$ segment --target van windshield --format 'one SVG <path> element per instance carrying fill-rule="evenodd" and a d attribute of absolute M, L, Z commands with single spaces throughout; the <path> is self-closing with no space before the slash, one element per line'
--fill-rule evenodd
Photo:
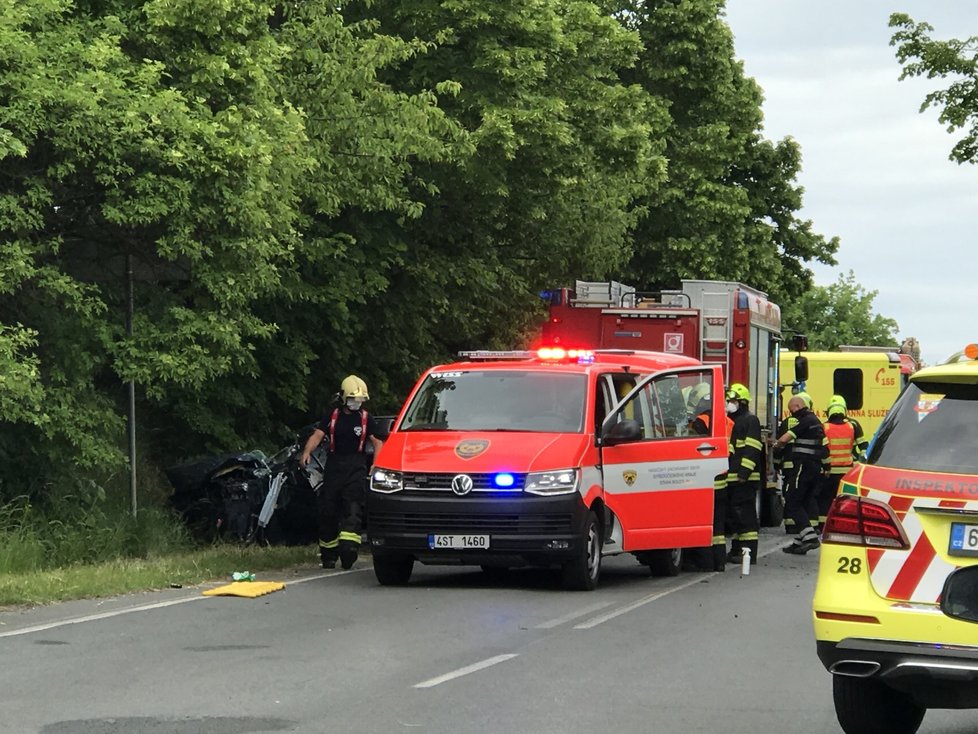
<path fill-rule="evenodd" d="M 887 416 L 874 439 L 867 462 L 879 466 L 927 471 L 978 475 L 978 385 L 964 384 L 913 382 L 907 387 Z"/>
<path fill-rule="evenodd" d="M 479 370 L 433 374 L 428 376 L 407 408 L 399 430 L 492 431 L 516 431 L 573 433 L 582 431 L 587 382 L 587 375 L 550 372 L 506 370 Z"/>

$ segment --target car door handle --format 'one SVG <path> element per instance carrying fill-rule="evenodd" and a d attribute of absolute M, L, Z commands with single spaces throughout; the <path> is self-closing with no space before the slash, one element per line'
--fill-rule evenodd
<path fill-rule="evenodd" d="M 696 447 L 696 450 L 700 453 L 705 455 L 713 452 L 717 450 L 717 446 L 708 443 L 704 443 Z"/>

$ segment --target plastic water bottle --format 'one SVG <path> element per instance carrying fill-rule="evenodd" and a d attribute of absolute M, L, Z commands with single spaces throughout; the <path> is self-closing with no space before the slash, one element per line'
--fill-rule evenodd
<path fill-rule="evenodd" d="M 235 581 L 254 581 L 256 577 L 254 573 L 249 572 L 245 571 L 246 572 L 234 572 L 232 575 L 232 579 Z"/>
<path fill-rule="evenodd" d="M 742 550 L 742 554 L 741 575 L 745 576 L 750 574 L 751 557 L 751 553 L 749 548 L 745 547 Z"/>

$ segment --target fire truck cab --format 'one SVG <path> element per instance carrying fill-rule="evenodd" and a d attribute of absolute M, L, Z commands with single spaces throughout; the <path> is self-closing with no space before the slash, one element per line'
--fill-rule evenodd
<path fill-rule="evenodd" d="M 547 347 L 536 352 L 472 352 L 461 361 L 429 368 L 413 389 L 373 467 L 367 501 L 370 541 L 377 580 L 384 585 L 408 583 L 415 563 L 476 565 L 493 574 L 502 568 L 530 565 L 560 567 L 566 587 L 588 591 L 597 585 L 603 556 L 631 552 L 656 575 L 676 575 L 680 570 L 683 548 L 709 546 L 712 538 L 714 479 L 727 470 L 722 369 L 682 355 L 615 349 L 591 351 Z"/>

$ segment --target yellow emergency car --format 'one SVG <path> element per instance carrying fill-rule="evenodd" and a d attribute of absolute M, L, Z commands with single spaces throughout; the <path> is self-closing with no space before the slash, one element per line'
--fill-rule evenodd
<path fill-rule="evenodd" d="M 818 579 L 813 604 L 813 620 L 819 658 L 832 675 L 836 713 L 845 734 L 914 734 L 928 708 L 978 708 L 978 346 L 971 345 L 946 363 L 917 371 L 881 426 L 865 464 L 858 464 L 845 476 L 823 530 Z"/>

